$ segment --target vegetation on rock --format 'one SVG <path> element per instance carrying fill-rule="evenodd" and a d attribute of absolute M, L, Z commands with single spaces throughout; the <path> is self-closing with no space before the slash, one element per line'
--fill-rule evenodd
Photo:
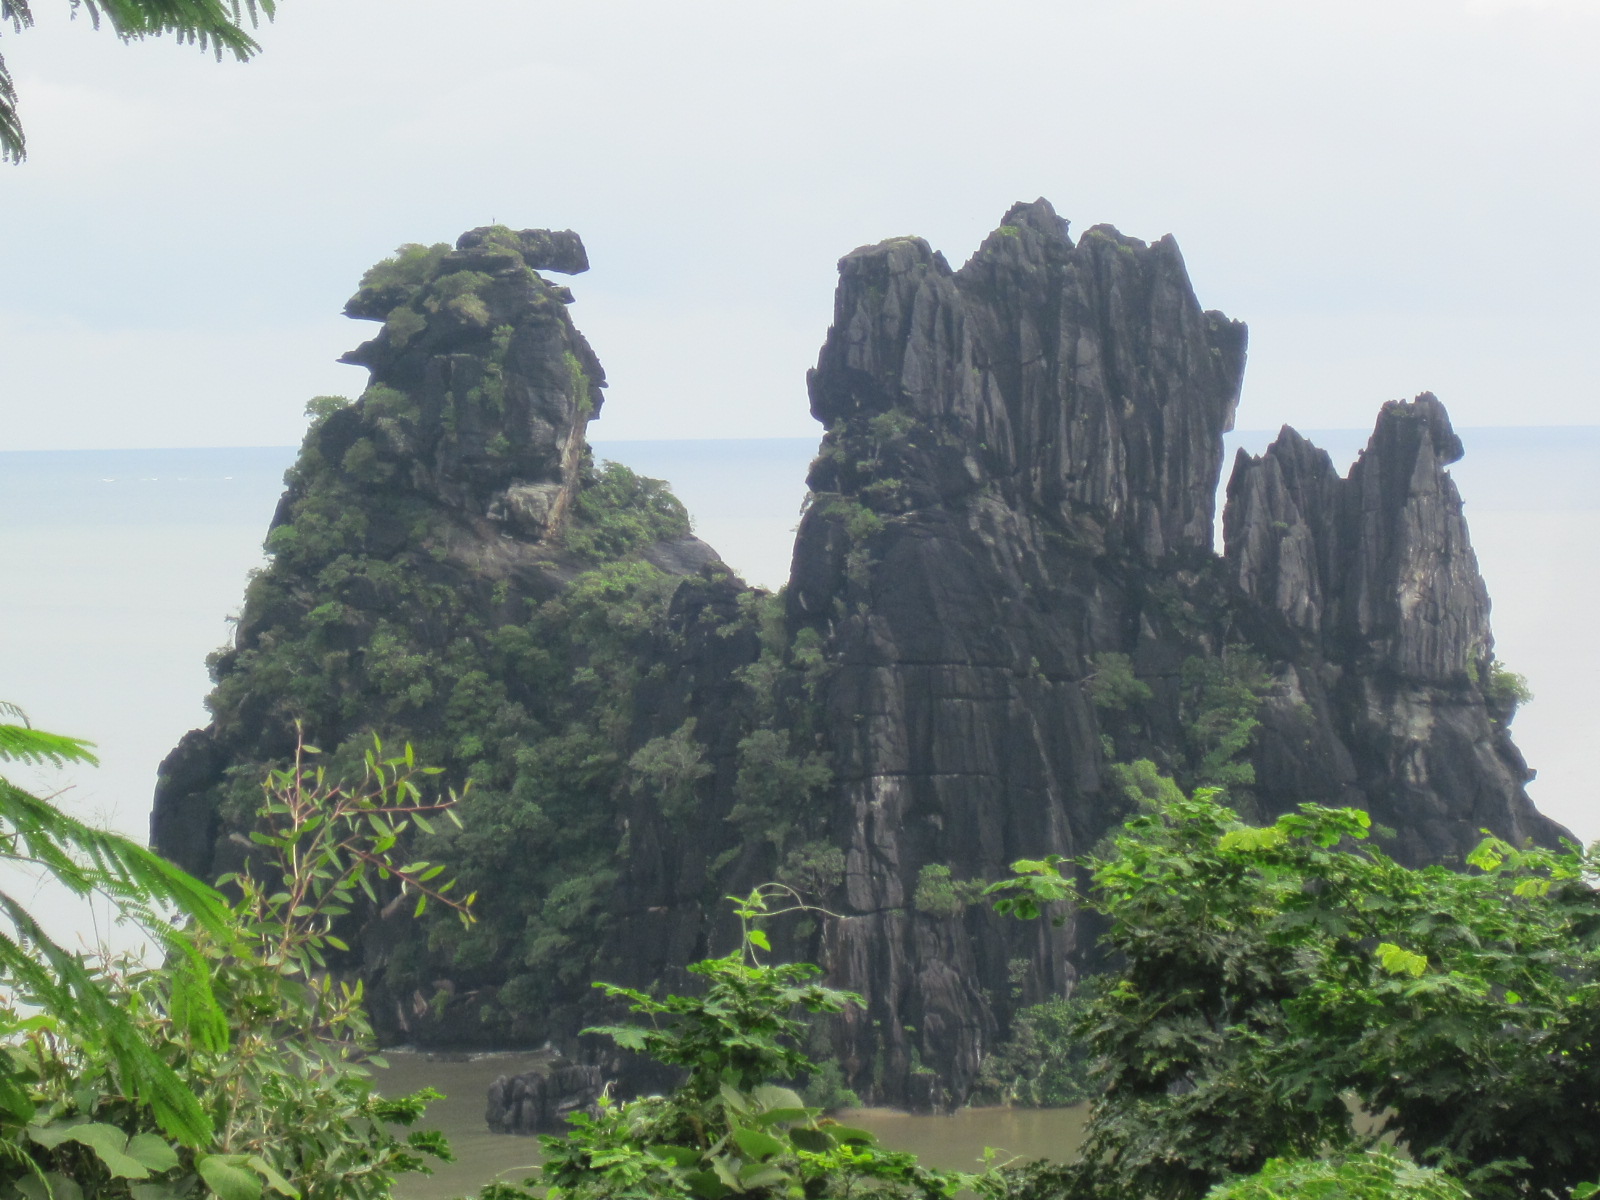
<path fill-rule="evenodd" d="M 819 958 L 869 1011 L 813 1027 L 808 1049 L 866 1102 L 947 1108 L 971 1094 L 994 1047 L 1059 1040 L 1058 997 L 1106 962 L 1092 920 L 1037 937 L 971 901 L 1018 856 L 1081 856 L 1143 805 L 1182 803 L 1185 789 L 1220 786 L 1254 820 L 1307 801 L 1364 807 L 1397 833 L 1392 855 L 1407 864 L 1465 856 L 1485 824 L 1508 842 L 1555 844 L 1562 831 L 1531 808 L 1525 765 L 1505 730 L 1517 689 L 1494 671 L 1486 598 L 1446 463 L 1461 452 L 1442 406 L 1431 395 L 1384 407 L 1365 456 L 1347 479 L 1293 431 L 1234 469 L 1221 558 L 1213 550 L 1215 489 L 1243 370 L 1244 327 L 1200 306 L 1170 239 L 1148 246 L 1103 227 L 1075 241 L 1048 203 L 1019 204 L 960 271 L 918 238 L 897 238 L 842 259 L 834 325 L 807 387 L 825 430 L 784 591 L 747 589 L 698 542 L 665 485 L 589 461 L 584 430 L 601 403 L 604 373 L 543 270 L 584 270 L 583 245 L 568 231 L 473 229 L 451 246 L 408 246 L 367 274 L 346 312 L 383 327 L 347 359 L 372 368 L 372 384 L 353 405 L 323 398 L 270 535 L 271 565 L 250 584 L 235 646 L 217 656 L 212 728 L 189 736 L 165 769 L 155 820 L 160 847 L 201 871 L 227 870 L 261 769 L 286 761 L 298 717 L 337 765 L 357 762 L 372 729 L 410 739 L 455 782 L 476 781 L 462 824 L 415 843 L 483 896 L 477 925 L 388 934 L 367 910 L 362 945 L 379 1028 L 408 1041 L 576 1046 L 596 1007 L 588 981 L 680 988 L 690 958 L 729 933 L 718 898 L 777 878 L 845 920 L 790 913 L 770 927 L 784 958 Z M 1012 1095 L 1061 1092 L 1018 1069 Z M 1427 592 L 1425 605 L 1397 606 L 1402 580 Z"/>

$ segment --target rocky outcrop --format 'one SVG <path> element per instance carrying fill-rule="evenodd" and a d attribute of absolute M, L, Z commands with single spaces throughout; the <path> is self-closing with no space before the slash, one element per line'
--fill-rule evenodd
<path fill-rule="evenodd" d="M 1392 851 L 1411 863 L 1462 858 L 1487 826 L 1512 842 L 1554 843 L 1564 831 L 1534 810 L 1522 786 L 1533 776 L 1508 735 L 1513 698 L 1497 690 L 1488 597 L 1473 554 L 1460 497 L 1446 467 L 1465 453 L 1441 402 L 1426 392 L 1412 401 L 1385 404 L 1368 447 L 1343 479 L 1325 455 L 1288 427 L 1259 458 L 1240 453 L 1229 484 L 1225 528 L 1227 566 L 1240 593 L 1264 610 L 1296 664 L 1296 680 L 1314 711 L 1330 714 L 1318 758 L 1284 755 L 1265 774 L 1274 792 L 1329 802 L 1357 802 L 1400 835 Z"/>
<path fill-rule="evenodd" d="M 429 929 L 369 912 L 351 968 L 368 976 L 375 1024 L 390 1036 L 483 1045 L 544 1041 L 553 1011 L 577 992 L 603 925 L 595 921 L 615 872 L 614 798 L 637 663 L 631 644 L 666 612 L 674 578 L 726 575 L 714 551 L 691 535 L 687 514 L 661 483 L 593 464 L 583 431 L 602 407 L 603 369 L 568 314 L 573 295 L 539 272 L 585 270 L 588 260 L 576 233 L 489 228 L 470 231 L 451 246 L 406 246 L 367 273 L 346 314 L 383 323 L 376 336 L 345 357 L 370 368 L 370 384 L 356 402 L 323 396 L 307 406 L 314 419 L 266 537 L 270 564 L 249 583 L 233 644 L 212 659 L 211 725 L 189 733 L 161 766 L 152 818 L 152 844 L 188 869 L 210 878 L 241 864 L 265 772 L 293 752 L 298 722 L 334 772 L 357 768 L 374 732 L 448 771 L 448 783 L 474 782 L 471 822 L 440 854 L 482 898 L 479 925 L 429 944 Z"/>
<path fill-rule="evenodd" d="M 545 1070 L 498 1077 L 488 1090 L 485 1121 L 492 1132 L 527 1135 L 564 1129 L 566 1116 L 576 1112 L 593 1110 L 606 1084 L 600 1066 L 555 1061 Z"/>
<path fill-rule="evenodd" d="M 582 1027 L 610 1018 L 588 982 L 692 988 L 686 965 L 737 944 L 725 897 L 777 878 L 813 905 L 772 928 L 778 953 L 813 960 L 866 1004 L 815 1030 L 813 1045 L 866 1100 L 935 1109 L 960 1102 L 1020 1008 L 1069 991 L 1096 964 L 1095 931 L 1078 921 L 1019 923 L 997 918 L 975 896 L 1017 858 L 1083 854 L 1127 815 L 1159 774 L 1183 787 L 1222 786 L 1246 816 L 1266 817 L 1308 800 L 1361 806 L 1392 831 L 1391 852 L 1409 862 L 1456 860 L 1486 827 L 1511 841 L 1559 837 L 1522 790 L 1529 773 L 1507 733 L 1515 696 L 1493 656 L 1487 603 L 1448 466 L 1462 449 L 1434 397 L 1385 406 L 1368 449 L 1346 478 L 1294 431 L 1233 468 L 1222 556 L 1213 549 L 1214 501 L 1245 362 L 1244 326 L 1198 304 L 1173 240 L 1145 244 L 1101 225 L 1077 238 L 1044 200 L 1016 205 L 959 271 L 917 237 L 861 248 L 843 258 L 832 326 L 808 381 L 813 414 L 826 426 L 785 592 L 750 590 L 689 535 L 681 508 L 655 483 L 589 464 L 582 431 L 600 405 L 601 368 L 566 314 L 571 295 L 538 273 L 587 265 L 575 234 L 478 229 L 450 247 L 408 248 L 369 274 L 347 311 L 385 326 L 350 357 L 374 372 L 367 394 L 314 424 L 269 537 L 273 565 L 250 586 L 235 646 L 217 660 L 212 726 L 189 736 L 164 766 L 153 825 L 157 846 L 196 870 L 219 869 L 246 824 L 253 771 L 283 756 L 297 716 L 336 759 L 377 728 L 476 784 L 459 833 L 424 848 L 480 894 L 480 923 L 464 936 L 370 917 L 354 965 L 371 980 L 379 1026 L 423 1044 L 554 1041 L 584 1069 L 640 1086 L 662 1083 L 580 1041 Z M 504 1081 L 492 1108 L 505 1128 L 535 1128 L 588 1084 Z"/>
<path fill-rule="evenodd" d="M 383 321 L 379 334 L 340 359 L 372 370 L 363 407 L 375 448 L 373 474 L 390 465 L 405 474 L 410 488 L 451 508 L 505 524 L 512 533 L 532 539 L 557 526 L 575 494 L 586 444 L 583 431 L 600 410 L 605 376 L 595 355 L 566 312 L 572 292 L 544 279 L 538 271 L 582 272 L 589 266 L 582 243 L 572 231 L 512 231 L 490 227 L 462 234 L 455 249 L 410 247 L 369 273 L 344 310 L 349 317 Z M 324 453 L 349 454 L 358 437 L 343 446 L 340 432 L 356 433 L 357 422 L 345 417 L 322 431 Z"/>
<path fill-rule="evenodd" d="M 1308 800 L 1362 806 L 1393 831 L 1389 851 L 1410 862 L 1457 859 L 1484 829 L 1550 843 L 1561 831 L 1532 810 L 1494 676 L 1485 597 L 1447 466 L 1461 451 L 1436 400 L 1386 406 L 1363 462 L 1343 481 L 1324 454 L 1289 430 L 1262 460 L 1241 463 L 1229 493 L 1227 560 L 1212 551 L 1213 502 L 1244 364 L 1244 327 L 1197 303 L 1172 240 L 1146 245 L 1100 226 L 1074 242 L 1049 204 L 1017 204 L 959 272 L 919 238 L 897 238 L 843 258 L 833 323 L 809 382 L 813 414 L 826 425 L 784 601 L 785 726 L 827 756 L 832 785 L 790 805 L 786 829 L 735 852 L 716 835 L 739 805 L 741 745 L 716 714 L 708 679 L 729 679 L 690 649 L 665 686 L 687 699 L 653 733 L 695 714 L 715 771 L 690 846 L 641 798 L 628 819 L 649 834 L 624 869 L 614 960 L 638 964 L 637 979 L 672 978 L 675 963 L 717 940 L 717 916 L 705 899 L 837 852 L 835 874 L 812 873 L 813 898 L 835 917 L 797 932 L 789 950 L 821 960 L 833 982 L 868 998 L 832 1028 L 823 1046 L 866 1099 L 935 1108 L 960 1101 L 1019 1007 L 1068 990 L 1096 958 L 1092 929 L 1000 921 L 972 896 L 1017 858 L 1084 853 L 1131 811 L 1131 764 L 1144 760 L 1185 787 L 1221 783 L 1247 815 L 1264 818 Z"/>
<path fill-rule="evenodd" d="M 847 855 L 840 919 L 827 927 L 826 961 L 840 983 L 873 998 L 868 1010 L 845 1022 L 840 1055 L 878 1096 L 949 1101 L 962 1097 L 1009 1014 L 1008 990 L 1033 1000 L 1069 989 L 1088 948 L 1078 928 L 1017 926 L 980 907 L 917 900 L 928 867 L 946 864 L 959 882 L 1000 878 L 1016 858 L 1086 852 L 1125 809 L 1107 777 L 1095 706 L 1084 681 L 1096 652 L 1145 652 L 1154 671 L 1171 637 L 1165 617 L 1147 618 L 1136 588 L 1141 573 L 1196 565 L 1209 556 L 1223 434 L 1231 425 L 1244 363 L 1244 327 L 1199 307 L 1171 239 L 1147 246 L 1101 226 L 1073 244 L 1065 224 L 1044 201 L 1016 206 L 959 273 L 918 239 L 898 239 L 845 257 L 833 324 L 810 382 L 813 412 L 828 430 L 810 481 L 815 497 L 798 533 L 788 606 L 792 624 L 819 631 L 834 669 L 826 689 L 827 739 L 838 777 L 830 828 Z"/>

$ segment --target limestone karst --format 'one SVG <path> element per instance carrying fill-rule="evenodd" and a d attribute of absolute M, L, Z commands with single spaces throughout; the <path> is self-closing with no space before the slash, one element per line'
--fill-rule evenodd
<path fill-rule="evenodd" d="M 188 736 L 163 766 L 152 825 L 158 848 L 202 874 L 225 868 L 249 816 L 252 775 L 292 747 L 294 719 L 339 762 L 376 728 L 475 783 L 459 832 L 427 847 L 482 895 L 480 924 L 465 937 L 430 937 L 430 926 L 371 916 L 349 968 L 367 975 L 381 1028 L 421 1043 L 558 1043 L 582 1057 L 576 1031 L 596 1015 L 590 980 L 681 985 L 684 965 L 729 944 L 725 895 L 780 878 L 835 915 L 786 918 L 780 945 L 868 1002 L 818 1034 L 815 1047 L 866 1100 L 934 1108 L 960 1102 L 1019 1007 L 1071 988 L 1094 963 L 1093 929 L 1001 920 L 972 897 L 1017 858 L 1084 853 L 1130 812 L 1154 772 L 1189 787 L 1220 782 L 1245 814 L 1264 817 L 1306 800 L 1368 808 L 1404 862 L 1458 859 L 1482 829 L 1548 844 L 1561 832 L 1529 803 L 1462 507 L 1446 467 L 1462 453 L 1442 404 L 1430 395 L 1384 406 L 1367 449 L 1346 478 L 1294 430 L 1232 468 L 1222 555 L 1213 547 L 1214 505 L 1245 363 L 1245 327 L 1199 305 L 1172 239 L 1148 245 L 1100 225 L 1077 238 L 1043 200 L 1015 206 L 959 271 L 919 238 L 895 238 L 842 258 L 834 315 L 808 389 L 823 435 L 787 588 L 776 597 L 747 587 L 690 533 L 680 506 L 656 484 L 590 463 L 583 431 L 600 409 L 603 371 L 569 316 L 570 292 L 542 275 L 588 265 L 575 234 L 476 229 L 450 247 L 414 248 L 373 270 L 346 311 L 383 329 L 350 357 L 373 370 L 366 395 L 314 423 L 268 537 L 274 560 L 248 591 L 235 645 L 216 660 L 211 726 Z"/>

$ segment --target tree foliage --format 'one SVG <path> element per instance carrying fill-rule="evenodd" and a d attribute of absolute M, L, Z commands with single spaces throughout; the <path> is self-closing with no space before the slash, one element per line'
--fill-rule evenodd
<path fill-rule="evenodd" d="M 224 882 L 235 898 L 229 902 L 157 859 L 160 874 L 116 878 L 108 894 L 154 933 L 161 925 L 150 905 L 195 894 L 204 901 L 185 934 L 166 933 L 167 959 L 156 964 L 45 953 L 30 939 L 33 966 L 9 956 L 0 964 L 7 990 L 0 1018 L 0 1193 L 35 1200 L 262 1200 L 268 1192 L 295 1200 L 379 1200 L 389 1195 L 395 1177 L 449 1151 L 437 1134 L 417 1132 L 400 1139 L 390 1126 L 414 1123 L 433 1092 L 386 1100 L 375 1091 L 365 1066 L 373 1046 L 360 988 L 341 981 L 337 960 L 348 948 L 335 931 L 360 901 L 416 909 L 430 901 L 467 913 L 434 864 L 392 859 L 408 828 L 448 814 L 455 800 L 425 801 L 419 785 L 432 771 L 418 767 L 410 750 L 386 757 L 376 740 L 353 784 L 338 783 L 301 753 L 293 765 L 267 779 L 251 860 Z M 38 860 L 71 887 L 84 875 L 98 881 L 112 852 L 143 866 L 150 854 L 95 833 L 65 857 Z M 56 739 L 29 739 L 10 729 L 11 745 L 32 743 L 39 754 L 80 757 Z M 31 845 L 32 831 L 24 826 L 11 845 Z M 52 976 L 71 970 L 65 987 Z"/>
<path fill-rule="evenodd" d="M 243 63 L 261 49 L 245 27 L 256 25 L 261 17 L 273 18 L 277 0 L 71 0 L 72 15 L 84 12 L 97 30 L 104 21 L 122 41 L 129 42 L 166 34 L 215 54 L 219 62 L 226 53 Z M 4 60 L 0 57 L 0 161 L 19 163 L 26 157 L 26 140 L 18 114 L 16 88 Z M 29 0 L 0 0 L 0 25 L 8 24 L 18 34 L 35 23 Z"/>
<path fill-rule="evenodd" d="M 1059 859 L 1020 864 L 1018 876 L 994 888 L 1008 909 L 1028 917 L 1070 901 L 1101 914 L 1117 968 L 1079 1026 L 1097 1060 L 1103 1095 L 1096 1105 L 1081 1163 L 1054 1176 L 1064 1193 L 1195 1197 L 1229 1176 L 1260 1171 L 1272 1158 L 1317 1158 L 1391 1136 L 1483 1197 L 1557 1195 L 1600 1174 L 1600 862 L 1592 852 L 1519 849 L 1488 837 L 1461 871 L 1403 868 L 1370 843 L 1366 814 L 1307 805 L 1265 827 L 1247 827 L 1208 790 L 1131 819 L 1105 855 L 1081 863 L 1085 885 Z"/>
<path fill-rule="evenodd" d="M 807 1027 L 796 1013 L 838 1013 L 860 998 L 819 985 L 820 970 L 808 964 L 766 965 L 758 959 L 770 947 L 759 921 L 779 914 L 770 904 L 786 888 L 763 888 L 735 903 L 745 931 L 739 950 L 688 968 L 707 983 L 702 995 L 657 997 L 635 989 L 598 984 L 652 1024 L 594 1028 L 623 1047 L 685 1071 L 686 1079 L 672 1095 L 621 1103 L 603 1102 L 597 1115 L 576 1114 L 569 1137 L 544 1136 L 545 1161 L 538 1179 L 486 1188 L 482 1200 L 528 1200 L 541 1182 L 552 1200 L 676 1197 L 804 1200 L 826 1197 L 898 1197 L 946 1200 L 974 1181 L 972 1175 L 923 1169 L 912 1155 L 883 1149 L 871 1133 L 836 1122 L 805 1102 L 786 1082 L 815 1068 L 798 1047 Z"/>
<path fill-rule="evenodd" d="M 82 824 L 40 797 L 0 776 L 0 859 L 40 868 L 76 896 L 103 895 L 115 903 L 172 957 L 172 999 L 176 1019 L 187 1036 L 206 1037 L 215 1028 L 220 1014 L 204 980 L 195 943 L 168 923 L 164 909 L 176 910 L 208 937 L 225 938 L 228 930 L 226 911 L 217 893 L 128 839 Z M 212 1123 L 169 1063 L 153 1052 L 124 1007 L 83 959 L 50 939 L 26 905 L 1 890 L 0 975 L 51 1015 L 51 1036 L 70 1046 L 96 1048 L 124 1092 L 148 1107 L 159 1130 L 189 1146 L 199 1145 L 212 1135 Z M 59 765 L 96 762 L 88 741 L 34 729 L 18 706 L 4 701 L 0 714 L 12 720 L 0 726 L 0 762 Z M 0 1059 L 0 1121 L 29 1122 L 36 1108 L 19 1076 Z M 0 1033 L 17 1031 L 27 1019 L 0 1014 Z"/>

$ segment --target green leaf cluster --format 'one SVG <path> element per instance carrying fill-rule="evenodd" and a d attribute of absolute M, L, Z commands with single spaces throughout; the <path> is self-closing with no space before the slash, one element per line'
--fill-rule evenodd
<path fill-rule="evenodd" d="M 254 26 L 262 15 L 271 20 L 276 10 L 276 0 L 71 0 L 72 13 L 86 12 L 93 27 L 99 29 L 103 20 L 122 41 L 130 42 L 170 33 L 178 43 L 187 43 L 214 52 L 219 61 L 225 53 L 244 63 L 261 49 L 244 26 Z M 26 157 L 26 140 L 18 112 L 15 85 L 4 59 L 0 57 L 0 162 L 20 163 Z M 34 24 L 29 0 L 0 0 L 0 23 L 9 24 L 17 34 Z"/>
<path fill-rule="evenodd" d="M 984 893 L 986 885 L 980 880 L 956 880 L 949 867 L 943 864 L 929 863 L 920 868 L 913 894 L 913 906 L 917 911 L 936 917 L 951 919 L 959 916 Z"/>
<path fill-rule="evenodd" d="M 74 1054 L 93 1052 L 116 1078 L 120 1089 L 150 1110 L 155 1128 L 187 1145 L 199 1146 L 213 1135 L 213 1123 L 169 1061 L 154 1052 L 115 991 L 83 956 L 66 950 L 46 934 L 31 911 L 10 893 L 0 890 L 0 973 L 11 994 L 0 1001 L 0 1038 L 41 1038 Z M 223 936 L 228 928 L 227 911 L 216 893 L 157 856 L 119 836 L 83 824 L 0 775 L 0 860 L 38 867 L 76 896 L 102 895 L 121 907 L 171 958 L 176 1018 L 186 1036 L 213 1037 L 221 1014 L 208 989 L 196 941 L 170 925 L 162 908 L 171 908 L 209 937 Z M 0 701 L 0 750 L 0 762 L 59 765 L 96 762 L 87 741 L 34 729 L 18 705 Z M 0 1048 L 0 1149 L 38 1121 L 40 1105 L 27 1086 L 39 1072 L 12 1043 Z M 38 1006 L 40 1016 L 25 1016 L 13 1006 L 18 1000 Z"/>
<path fill-rule="evenodd" d="M 226 880 L 230 901 L 121 839 L 78 828 L 47 805 L 8 786 L 0 804 L 27 801 L 11 841 L 70 888 L 97 887 L 154 934 L 163 928 L 155 905 L 176 905 L 190 925 L 160 938 L 169 955 L 159 963 L 68 955 L 41 939 L 20 905 L 5 908 L 22 941 L 0 959 L 6 996 L 0 1003 L 0 1193 L 37 1200 L 262 1200 L 268 1192 L 292 1200 L 384 1200 L 397 1176 L 450 1153 L 438 1134 L 419 1132 L 399 1138 L 390 1126 L 415 1122 L 433 1092 L 387 1100 L 376 1093 L 365 1068 L 373 1046 L 360 988 L 341 979 L 337 958 L 349 948 L 335 931 L 360 897 L 418 911 L 430 901 L 467 914 L 438 865 L 393 857 L 407 830 L 449 815 L 456 798 L 426 801 L 418 783 L 435 772 L 417 765 L 412 749 L 386 757 L 375 741 L 356 782 L 347 786 L 308 764 L 306 746 L 294 766 L 267 779 L 253 857 L 244 870 Z M 84 760 L 83 743 L 35 733 L 24 726 L 7 741 L 24 755 Z"/>
<path fill-rule="evenodd" d="M 1260 724 L 1258 713 L 1272 681 L 1263 659 L 1240 644 L 1217 656 L 1193 656 L 1185 660 L 1181 669 L 1182 698 L 1180 712 L 1189 754 L 1188 781 L 1192 786 L 1225 788 L 1240 793 L 1255 783 L 1254 765 L 1247 760 Z"/>
<path fill-rule="evenodd" d="M 884 1197 L 945 1200 L 973 1181 L 973 1176 L 923 1169 L 912 1155 L 884 1150 L 871 1133 L 832 1120 L 780 1082 L 815 1069 L 797 1046 L 807 1026 L 795 1013 L 839 1013 L 860 998 L 818 985 L 819 969 L 808 964 L 762 965 L 756 955 L 768 945 L 758 921 L 772 914 L 760 889 L 738 904 L 746 935 L 741 950 L 688 968 L 707 985 L 701 995 L 657 998 L 639 990 L 599 984 L 651 1024 L 594 1028 L 624 1048 L 687 1072 L 684 1082 L 671 1095 L 622 1103 L 603 1102 L 596 1115 L 576 1114 L 568 1137 L 544 1136 L 545 1161 L 537 1181 L 486 1188 L 481 1200 L 526 1200 L 542 1182 L 549 1200 L 607 1200 L 624 1197 L 767 1198 Z"/>
<path fill-rule="evenodd" d="M 1009 1037 L 984 1059 L 973 1091 L 978 1102 L 1013 1104 L 1026 1107 L 1059 1107 L 1077 1104 L 1094 1096 L 1098 1090 L 1092 1078 L 1090 1052 L 1081 1030 L 1088 1011 L 1087 997 L 1077 994 L 1069 998 L 1057 998 L 1023 1008 L 1013 1016 Z"/>
<path fill-rule="evenodd" d="M 585 478 L 564 535 L 566 549 L 589 562 L 621 558 L 650 543 L 683 537 L 692 532 L 692 523 L 686 510 L 664 482 L 639 475 L 620 463 L 605 462 L 599 471 L 590 472 Z"/>
<path fill-rule="evenodd" d="M 1091 1049 L 1103 1095 L 1096 1104 L 1082 1161 L 1053 1177 L 1070 1194 L 1196 1197 L 1227 1178 L 1264 1169 L 1270 1158 L 1312 1159 L 1358 1151 L 1379 1136 L 1399 1140 L 1416 1159 L 1457 1179 L 1477 1197 L 1557 1195 L 1600 1174 L 1600 861 L 1593 852 L 1520 849 L 1489 837 L 1461 870 L 1402 867 L 1370 843 L 1367 814 L 1308 805 L 1261 828 L 1242 824 L 1213 791 L 1203 790 L 1132 818 L 1106 851 L 1081 863 L 1088 880 L 1079 886 L 1055 863 L 1020 863 L 1018 877 L 994 888 L 1015 913 L 1034 916 L 1049 901 L 1066 901 L 1099 914 L 1107 952 L 1120 964 L 1092 996 L 1077 1027 Z"/>
<path fill-rule="evenodd" d="M 1468 1200 L 1470 1194 L 1460 1182 L 1437 1170 L 1415 1164 L 1387 1150 L 1380 1149 L 1329 1159 L 1272 1159 L 1255 1175 L 1220 1184 L 1207 1194 L 1207 1200 L 1279 1200 L 1284 1197 L 1302 1197 L 1306 1200 Z"/>

